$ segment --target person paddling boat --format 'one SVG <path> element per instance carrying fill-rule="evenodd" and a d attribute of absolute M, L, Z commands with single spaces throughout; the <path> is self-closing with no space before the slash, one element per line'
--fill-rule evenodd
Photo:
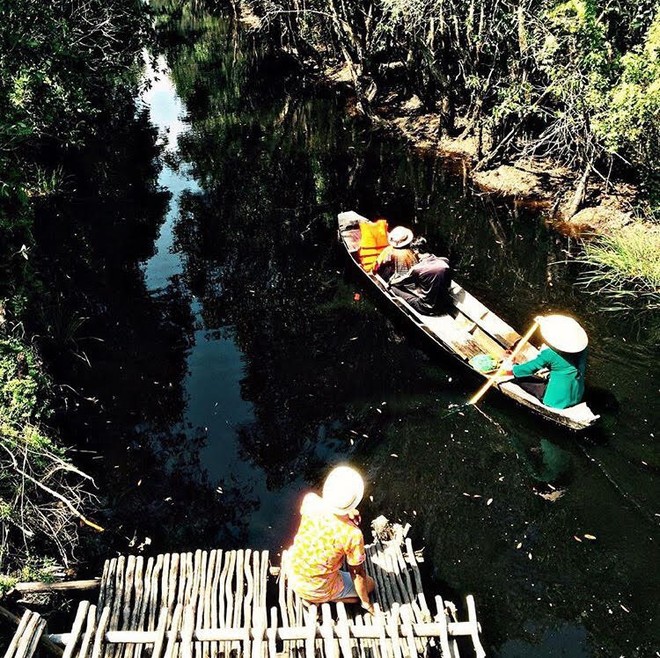
<path fill-rule="evenodd" d="M 542 336 L 546 344 L 535 358 L 519 365 L 505 360 L 502 369 L 504 376 L 513 376 L 516 384 L 539 399 L 548 407 L 564 409 L 580 403 L 584 394 L 584 384 L 586 369 L 588 337 L 585 331 L 575 319 L 565 315 L 556 314 L 536 317 Z M 549 370 L 548 377 L 539 377 L 534 374 L 543 369 Z"/>

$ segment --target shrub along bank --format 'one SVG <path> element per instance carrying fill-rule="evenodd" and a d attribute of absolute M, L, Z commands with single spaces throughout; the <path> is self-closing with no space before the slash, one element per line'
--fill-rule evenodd
<path fill-rule="evenodd" d="M 472 179 L 483 188 L 509 196 L 546 201 L 554 217 L 568 222 L 583 208 L 590 208 L 600 222 L 584 222 L 585 214 L 575 216 L 574 230 L 615 234 L 619 244 L 631 240 L 629 232 L 618 230 L 621 223 L 660 222 L 660 176 L 657 165 L 660 155 L 660 13 L 653 1 L 555 0 L 442 0 L 363 0 L 348 2 L 277 0 L 238 3 L 250 11 L 249 24 L 269 33 L 270 39 L 311 71 L 316 70 L 351 87 L 358 111 L 398 129 L 416 144 L 439 153 L 458 153 L 466 158 Z M 589 249 L 586 257 L 604 272 L 615 272 L 615 279 L 628 278 L 616 261 L 602 260 L 600 250 Z"/>
<path fill-rule="evenodd" d="M 47 427 L 52 407 L 52 385 L 34 343 L 35 333 L 46 339 L 56 328 L 40 321 L 39 310 L 56 300 L 58 293 L 50 284 L 53 272 L 44 263 L 42 247 L 35 238 L 35 212 L 46 203 L 74 194 L 78 180 L 71 162 L 91 140 L 100 138 L 100 131 L 117 113 L 117 107 L 133 107 L 142 49 L 150 31 L 146 7 L 138 0 L 92 0 L 82 3 L 59 0 L 7 0 L 0 4 L 0 525 L 0 590 L 17 579 L 61 572 L 70 562 L 83 512 L 90 500 L 88 478 L 69 461 L 61 444 Z"/>

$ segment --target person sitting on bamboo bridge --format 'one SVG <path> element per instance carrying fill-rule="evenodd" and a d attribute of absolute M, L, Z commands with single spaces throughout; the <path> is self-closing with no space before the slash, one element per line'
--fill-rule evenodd
<path fill-rule="evenodd" d="M 410 246 L 414 236 L 411 230 L 402 226 L 396 226 L 388 235 L 388 245 L 379 255 L 374 266 L 373 271 L 386 281 L 390 280 L 393 276 L 402 277 L 406 275 L 413 266 L 419 261 L 416 252 Z"/>
<path fill-rule="evenodd" d="M 524 363 L 515 365 L 507 361 L 502 364 L 502 375 L 515 377 L 513 382 L 542 401 L 546 406 L 561 409 L 573 406 L 581 402 L 584 392 L 584 384 L 586 369 L 588 337 L 585 331 L 575 319 L 563 315 L 550 315 L 536 317 L 541 334 L 547 345 L 543 347 L 535 358 Z M 546 368 L 549 372 L 546 378 L 532 376 L 538 371 Z"/>
<path fill-rule="evenodd" d="M 360 474 L 349 466 L 337 466 L 328 475 L 323 485 L 322 496 L 309 492 L 304 498 L 300 509 L 301 519 L 292 547 L 288 550 L 288 559 L 285 569 L 291 587 L 304 600 L 314 604 L 333 602 L 359 603 L 373 615 L 373 606 L 370 601 L 370 594 L 375 588 L 375 581 L 366 574 L 364 537 L 359 527 L 360 517 L 357 508 L 363 497 L 364 483 Z M 348 571 L 341 570 L 346 560 Z"/>

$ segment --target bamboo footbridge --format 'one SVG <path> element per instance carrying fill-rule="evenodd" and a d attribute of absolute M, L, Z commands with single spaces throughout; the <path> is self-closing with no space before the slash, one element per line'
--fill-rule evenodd
<path fill-rule="evenodd" d="M 354 604 L 333 603 L 314 606 L 302 601 L 288 586 L 284 571 L 270 565 L 269 551 L 243 550 L 216 550 L 166 554 L 150 557 L 122 556 L 105 562 L 97 604 L 82 600 L 69 633 L 46 634 L 46 622 L 37 613 L 26 611 L 4 658 L 31 658 L 41 642 L 63 646 L 63 658 L 284 658 L 397 658 L 483 656 L 474 601 L 467 596 L 467 621 L 457 621 L 455 605 L 435 595 L 433 612 L 426 603 L 418 564 L 422 558 L 413 551 L 411 541 L 401 536 L 388 542 L 377 539 L 367 547 L 367 571 L 376 581 L 374 616 Z M 285 551 L 281 564 L 287 564 Z"/>

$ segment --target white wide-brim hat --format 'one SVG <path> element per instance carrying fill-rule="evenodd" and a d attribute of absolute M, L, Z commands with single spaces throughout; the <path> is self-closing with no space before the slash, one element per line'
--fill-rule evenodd
<path fill-rule="evenodd" d="M 545 341 L 552 347 L 560 351 L 568 353 L 577 353 L 582 351 L 588 346 L 588 338 L 586 332 L 576 320 L 570 317 L 558 314 L 553 315 L 543 316 L 538 318 L 541 334 Z"/>
<path fill-rule="evenodd" d="M 390 245 L 396 248 L 401 248 L 410 244 L 413 239 L 413 232 L 408 228 L 401 226 L 396 226 L 388 235 L 388 241 Z"/>
<path fill-rule="evenodd" d="M 360 474 L 353 468 L 346 466 L 338 466 L 331 471 L 324 482 L 322 493 L 322 498 L 324 502 L 333 513 L 339 515 L 345 515 L 351 510 L 357 507 L 361 501 L 364 493 L 364 483 Z"/>

